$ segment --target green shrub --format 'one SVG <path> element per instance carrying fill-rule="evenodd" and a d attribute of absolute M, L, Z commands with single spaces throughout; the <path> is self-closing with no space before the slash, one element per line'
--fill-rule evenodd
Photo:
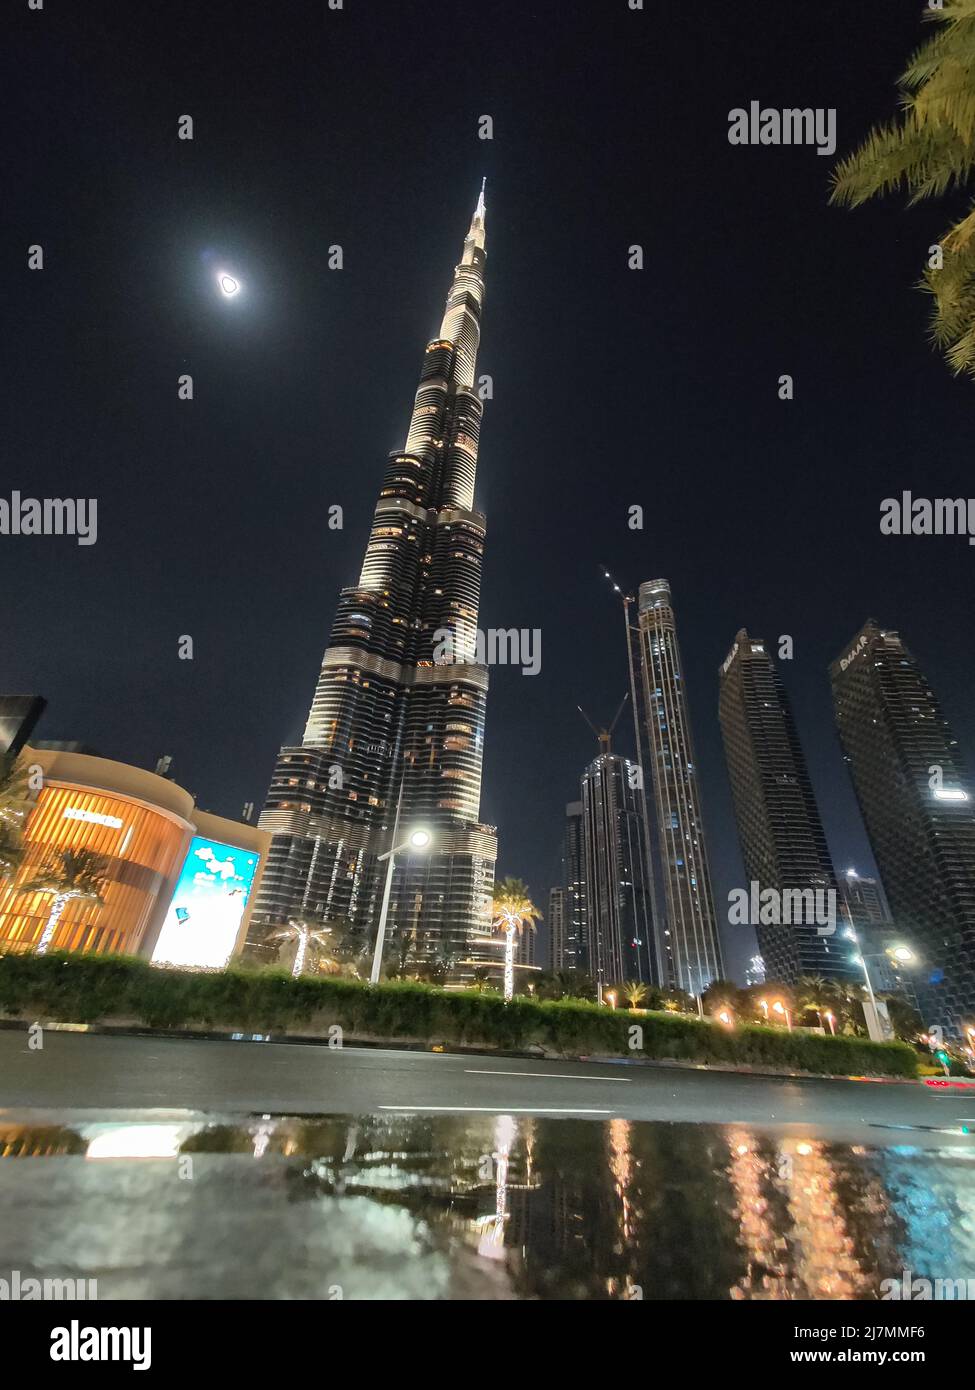
<path fill-rule="evenodd" d="M 53 953 L 45 956 L 11 955 L 0 957 L 0 1014 L 72 1022 L 133 1021 L 157 1028 L 203 1027 L 233 1031 L 323 1034 L 335 1023 L 350 1037 L 455 1043 L 521 1050 L 533 1044 L 567 1055 L 611 1055 L 741 1065 L 824 1074 L 912 1077 L 917 1074 L 916 1053 L 905 1043 L 878 1044 L 846 1036 L 833 1037 L 748 1024 L 729 1029 L 711 1021 L 665 1012 L 630 1013 L 579 1000 L 541 1001 L 518 996 L 507 1005 L 497 993 L 442 990 L 426 984 L 396 980 L 376 987 L 355 980 L 292 976 L 285 971 L 237 969 L 211 973 L 157 969 L 144 960 L 114 956 Z M 630 1048 L 631 1028 L 642 1028 L 642 1048 Z"/>

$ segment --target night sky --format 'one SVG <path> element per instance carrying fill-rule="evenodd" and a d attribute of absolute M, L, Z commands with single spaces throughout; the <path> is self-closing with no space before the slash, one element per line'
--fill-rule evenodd
<path fill-rule="evenodd" d="M 500 827 L 499 873 L 523 875 L 543 909 L 558 874 L 563 812 L 596 745 L 575 706 L 608 720 L 628 687 L 621 617 L 599 568 L 604 562 L 629 586 L 661 575 L 671 581 L 694 726 L 719 919 L 741 868 L 717 718 L 717 671 L 741 625 L 770 641 L 790 633 L 796 659 L 782 664 L 837 866 L 873 867 L 832 724 L 826 668 L 868 615 L 900 630 L 921 661 L 967 752 L 975 749 L 971 599 L 975 552 L 960 538 L 880 536 L 879 501 L 907 489 L 932 498 L 969 495 L 975 383 L 953 378 L 927 340 L 928 300 L 914 289 L 928 249 L 966 204 L 955 197 L 908 211 L 899 195 L 854 212 L 826 207 L 831 159 L 810 148 L 732 147 L 728 111 L 746 105 L 837 107 L 839 156 L 895 111 L 895 78 L 925 33 L 918 4 L 880 0 L 627 6 L 626 0 L 348 0 L 338 13 L 321 0 L 47 3 L 42 13 L 10 0 L 5 19 L 4 456 L 2 495 L 97 497 L 98 544 L 81 548 L 70 538 L 0 537 L 0 690 L 43 693 L 50 703 L 38 737 L 85 740 L 106 756 L 145 765 L 170 752 L 175 776 L 210 811 L 237 816 L 246 800 L 262 803 L 277 746 L 300 739 L 340 586 L 356 582 L 387 452 L 403 444 L 425 343 L 435 333 L 482 175 L 488 178 L 487 292 L 479 369 L 495 378 L 482 432 L 477 499 L 489 518 L 481 626 L 541 628 L 541 674 L 492 669 L 481 818 Z M 753 942 L 724 926 L 728 964 L 740 971 Z M 224 300 L 213 275 L 226 266 L 247 291 Z M 44 271 L 27 271 L 27 246 L 44 245 Z M 177 377 L 193 374 L 195 400 L 177 400 Z M 796 400 L 778 400 L 780 374 L 794 375 Z M 328 506 L 345 507 L 345 530 L 327 529 Z M 643 244 L 646 269 L 627 269 L 630 244 Z M 179 115 L 193 115 L 193 142 L 176 139 Z M 177 660 L 180 635 L 193 635 L 195 660 Z M 644 531 L 627 528 L 630 505 L 645 507 Z M 328 246 L 343 246 L 345 269 L 328 270 Z M 494 141 L 476 138 L 483 113 L 494 117 Z M 628 716 L 617 749 L 632 752 Z"/>

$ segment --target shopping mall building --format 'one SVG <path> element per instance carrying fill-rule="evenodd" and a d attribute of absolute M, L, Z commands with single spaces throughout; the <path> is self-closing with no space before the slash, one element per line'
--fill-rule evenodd
<path fill-rule="evenodd" d="M 157 773 L 86 754 L 27 746 L 20 755 L 30 771 L 32 807 L 24 828 L 25 858 L 14 880 L 0 887 L 0 953 L 36 949 L 55 899 L 52 891 L 27 891 L 44 868 L 58 863 L 65 851 L 87 850 L 98 856 L 101 903 L 82 898 L 68 900 L 48 949 L 135 955 L 172 965 L 221 968 L 242 949 L 254 896 L 259 885 L 270 835 L 255 827 L 201 812 L 188 792 Z"/>

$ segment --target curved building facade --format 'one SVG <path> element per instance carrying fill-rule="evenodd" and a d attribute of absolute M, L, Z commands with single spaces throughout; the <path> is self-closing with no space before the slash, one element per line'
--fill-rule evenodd
<path fill-rule="evenodd" d="M 757 884 L 760 893 L 772 888 L 782 896 L 791 889 L 831 894 L 835 909 L 839 889 L 790 702 L 766 642 L 741 628 L 720 671 L 719 714 L 741 850 L 748 885 Z M 833 931 L 809 922 L 778 926 L 754 924 L 767 978 L 793 986 L 802 975 L 855 981 L 860 973 L 833 922 Z"/>
<path fill-rule="evenodd" d="M 225 883 L 229 870 L 222 875 L 228 894 L 236 892 L 239 924 L 214 935 L 200 910 L 192 922 L 186 917 L 186 931 L 199 945 L 200 961 L 173 961 L 221 966 L 240 948 L 247 925 L 250 888 L 258 882 L 268 837 L 255 828 L 197 811 L 191 795 L 174 783 L 149 771 L 95 756 L 26 747 L 22 756 L 31 771 L 33 805 L 24 827 L 25 858 L 14 880 L 0 888 L 0 952 L 36 950 L 50 913 L 53 894 L 26 890 L 44 867 L 56 863 L 66 851 L 87 851 L 96 855 L 101 878 L 101 903 L 83 899 L 68 899 L 47 949 L 152 956 L 191 848 L 201 843 L 240 850 L 253 873 L 246 886 Z M 209 960 L 202 943 L 214 944 L 219 936 L 221 959 Z"/>

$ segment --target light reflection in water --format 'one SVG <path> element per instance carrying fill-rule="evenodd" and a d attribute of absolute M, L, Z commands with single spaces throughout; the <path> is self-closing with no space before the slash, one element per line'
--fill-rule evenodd
<path fill-rule="evenodd" d="M 829 1144 L 808 1134 L 779 1138 L 746 1127 L 567 1120 L 508 1115 L 210 1118 L 181 1114 L 175 1118 L 98 1119 L 61 1127 L 1 1121 L 0 1204 L 5 1264 L 25 1270 L 65 1265 L 99 1279 L 103 1297 L 323 1297 L 340 1285 L 345 1297 L 842 1299 L 879 1297 L 880 1282 L 908 1268 L 921 1277 L 975 1278 L 975 1149 L 868 1148 Z M 193 1154 L 192 1181 L 179 1181 L 177 1159 Z M 59 1156 L 59 1165 L 14 1161 Z M 73 1163 L 72 1156 L 114 1161 Z"/>

